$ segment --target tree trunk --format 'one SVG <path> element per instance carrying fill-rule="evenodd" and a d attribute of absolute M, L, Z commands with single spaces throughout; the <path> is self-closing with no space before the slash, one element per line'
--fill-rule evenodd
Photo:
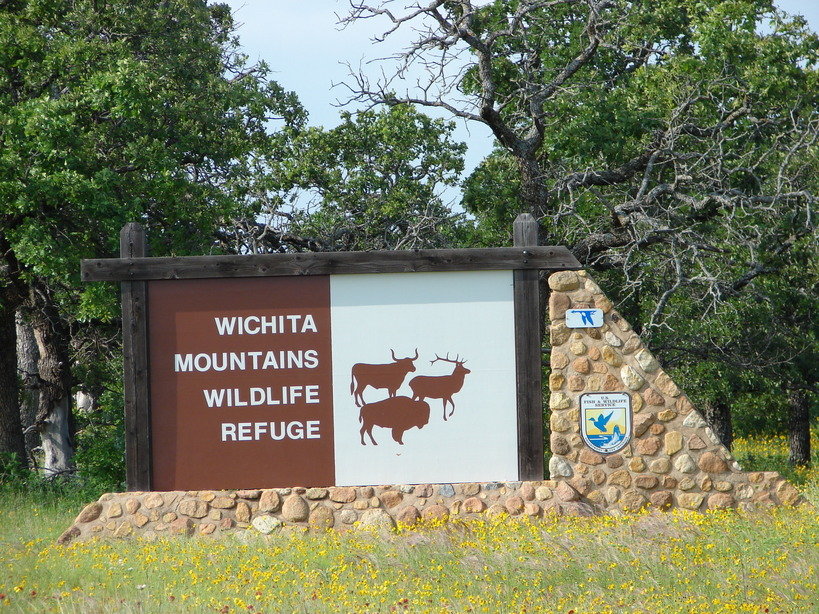
<path fill-rule="evenodd" d="M 789 463 L 794 466 L 809 466 L 811 462 L 809 405 L 808 396 L 804 389 L 788 389 L 787 394 L 789 406 L 788 424 L 789 434 Z"/>
<path fill-rule="evenodd" d="M 20 417 L 19 395 L 17 373 L 16 350 L 16 338 L 15 311 L 5 297 L 0 294 L 0 454 L 15 454 L 17 460 L 22 467 L 26 461 L 25 448 Z"/>
<path fill-rule="evenodd" d="M 731 409 L 727 402 L 721 399 L 711 401 L 706 401 L 704 405 L 704 417 L 724 446 L 730 450 L 732 448 L 733 436 Z"/>
<path fill-rule="evenodd" d="M 38 367 L 40 380 L 39 402 L 37 420 L 44 454 L 43 473 L 47 478 L 74 472 L 74 428 L 72 412 L 71 391 L 72 381 L 70 369 L 69 333 L 54 304 L 45 285 L 34 282 L 32 286 L 30 319 L 39 351 Z"/>
<path fill-rule="evenodd" d="M 26 456 L 31 467 L 37 466 L 34 460 L 34 451 L 41 444 L 36 428 L 36 419 L 39 402 L 39 376 L 37 364 L 39 357 L 36 340 L 31 326 L 25 319 L 19 310 L 16 319 L 17 345 L 17 368 L 21 384 L 20 397 L 20 417 L 24 433 Z"/>

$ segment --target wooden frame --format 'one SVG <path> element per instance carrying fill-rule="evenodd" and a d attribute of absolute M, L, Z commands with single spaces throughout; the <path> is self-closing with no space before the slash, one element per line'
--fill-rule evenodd
<path fill-rule="evenodd" d="M 514 300 L 518 441 L 518 471 L 520 480 L 543 480 L 542 396 L 539 275 L 541 270 L 577 270 L 582 266 L 565 246 L 537 246 L 537 221 L 529 214 L 520 214 L 514 224 L 514 247 L 502 248 L 313 253 L 150 258 L 145 256 L 145 234 L 140 224 L 130 223 L 121 230 L 121 258 L 83 260 L 81 271 L 83 281 L 120 281 L 122 290 L 126 451 L 126 484 L 129 491 L 146 491 L 151 489 L 150 403 L 148 361 L 147 280 L 411 272 L 488 270 L 514 270 Z"/>

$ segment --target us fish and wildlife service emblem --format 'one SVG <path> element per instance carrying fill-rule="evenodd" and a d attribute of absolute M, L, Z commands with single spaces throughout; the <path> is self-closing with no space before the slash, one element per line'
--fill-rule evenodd
<path fill-rule="evenodd" d="M 628 393 L 605 392 L 607 393 L 583 393 L 580 398 L 581 418 L 581 434 L 586 444 L 594 451 L 605 454 L 617 452 L 627 445 L 631 438 L 632 432 L 632 420 L 631 399 Z"/>

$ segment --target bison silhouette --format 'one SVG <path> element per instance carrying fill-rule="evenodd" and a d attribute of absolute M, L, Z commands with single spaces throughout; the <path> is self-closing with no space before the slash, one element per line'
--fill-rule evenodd
<path fill-rule="evenodd" d="M 421 429 L 429 422 L 430 410 L 429 404 L 424 401 L 417 401 L 405 396 L 394 396 L 377 402 L 364 404 L 360 409 L 359 420 L 362 424 L 360 431 L 361 445 L 366 445 L 363 434 L 367 433 L 373 445 L 378 445 L 372 434 L 373 427 L 378 426 L 391 429 L 393 439 L 399 444 L 403 445 L 403 434 L 408 430 L 414 427 Z"/>

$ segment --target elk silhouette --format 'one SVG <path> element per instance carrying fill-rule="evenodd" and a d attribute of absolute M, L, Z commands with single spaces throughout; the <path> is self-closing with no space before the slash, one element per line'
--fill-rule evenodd
<path fill-rule="evenodd" d="M 368 435 L 373 445 L 378 445 L 372 434 L 373 427 L 378 426 L 391 429 L 393 439 L 399 444 L 404 445 L 402 440 L 404 432 L 414 427 L 421 429 L 429 422 L 430 410 L 428 403 L 411 399 L 405 396 L 395 396 L 372 403 L 364 404 L 360 409 L 359 420 L 362 424 L 360 431 L 361 444 L 365 445 L 364 433 Z"/>
<path fill-rule="evenodd" d="M 465 375 L 472 371 L 464 367 L 465 361 L 461 361 L 457 355 L 455 360 L 449 359 L 448 354 L 446 358 L 441 358 L 436 353 L 436 360 L 430 361 L 430 365 L 438 361 L 449 362 L 455 365 L 452 374 L 443 376 L 417 376 L 410 380 L 409 385 L 413 392 L 413 399 L 422 401 L 428 398 L 439 398 L 443 400 L 443 419 L 447 421 L 446 407 L 448 401 L 451 405 L 450 418 L 454 412 L 454 403 L 451 397 L 462 389 Z"/>
<path fill-rule="evenodd" d="M 390 397 L 395 397 L 407 374 L 416 370 L 413 363 L 418 357 L 418 351 L 416 347 L 415 357 L 397 359 L 393 349 L 391 353 L 394 363 L 378 364 L 357 363 L 352 366 L 350 391 L 358 407 L 364 405 L 363 393 L 368 386 L 378 389 L 386 389 Z"/>

